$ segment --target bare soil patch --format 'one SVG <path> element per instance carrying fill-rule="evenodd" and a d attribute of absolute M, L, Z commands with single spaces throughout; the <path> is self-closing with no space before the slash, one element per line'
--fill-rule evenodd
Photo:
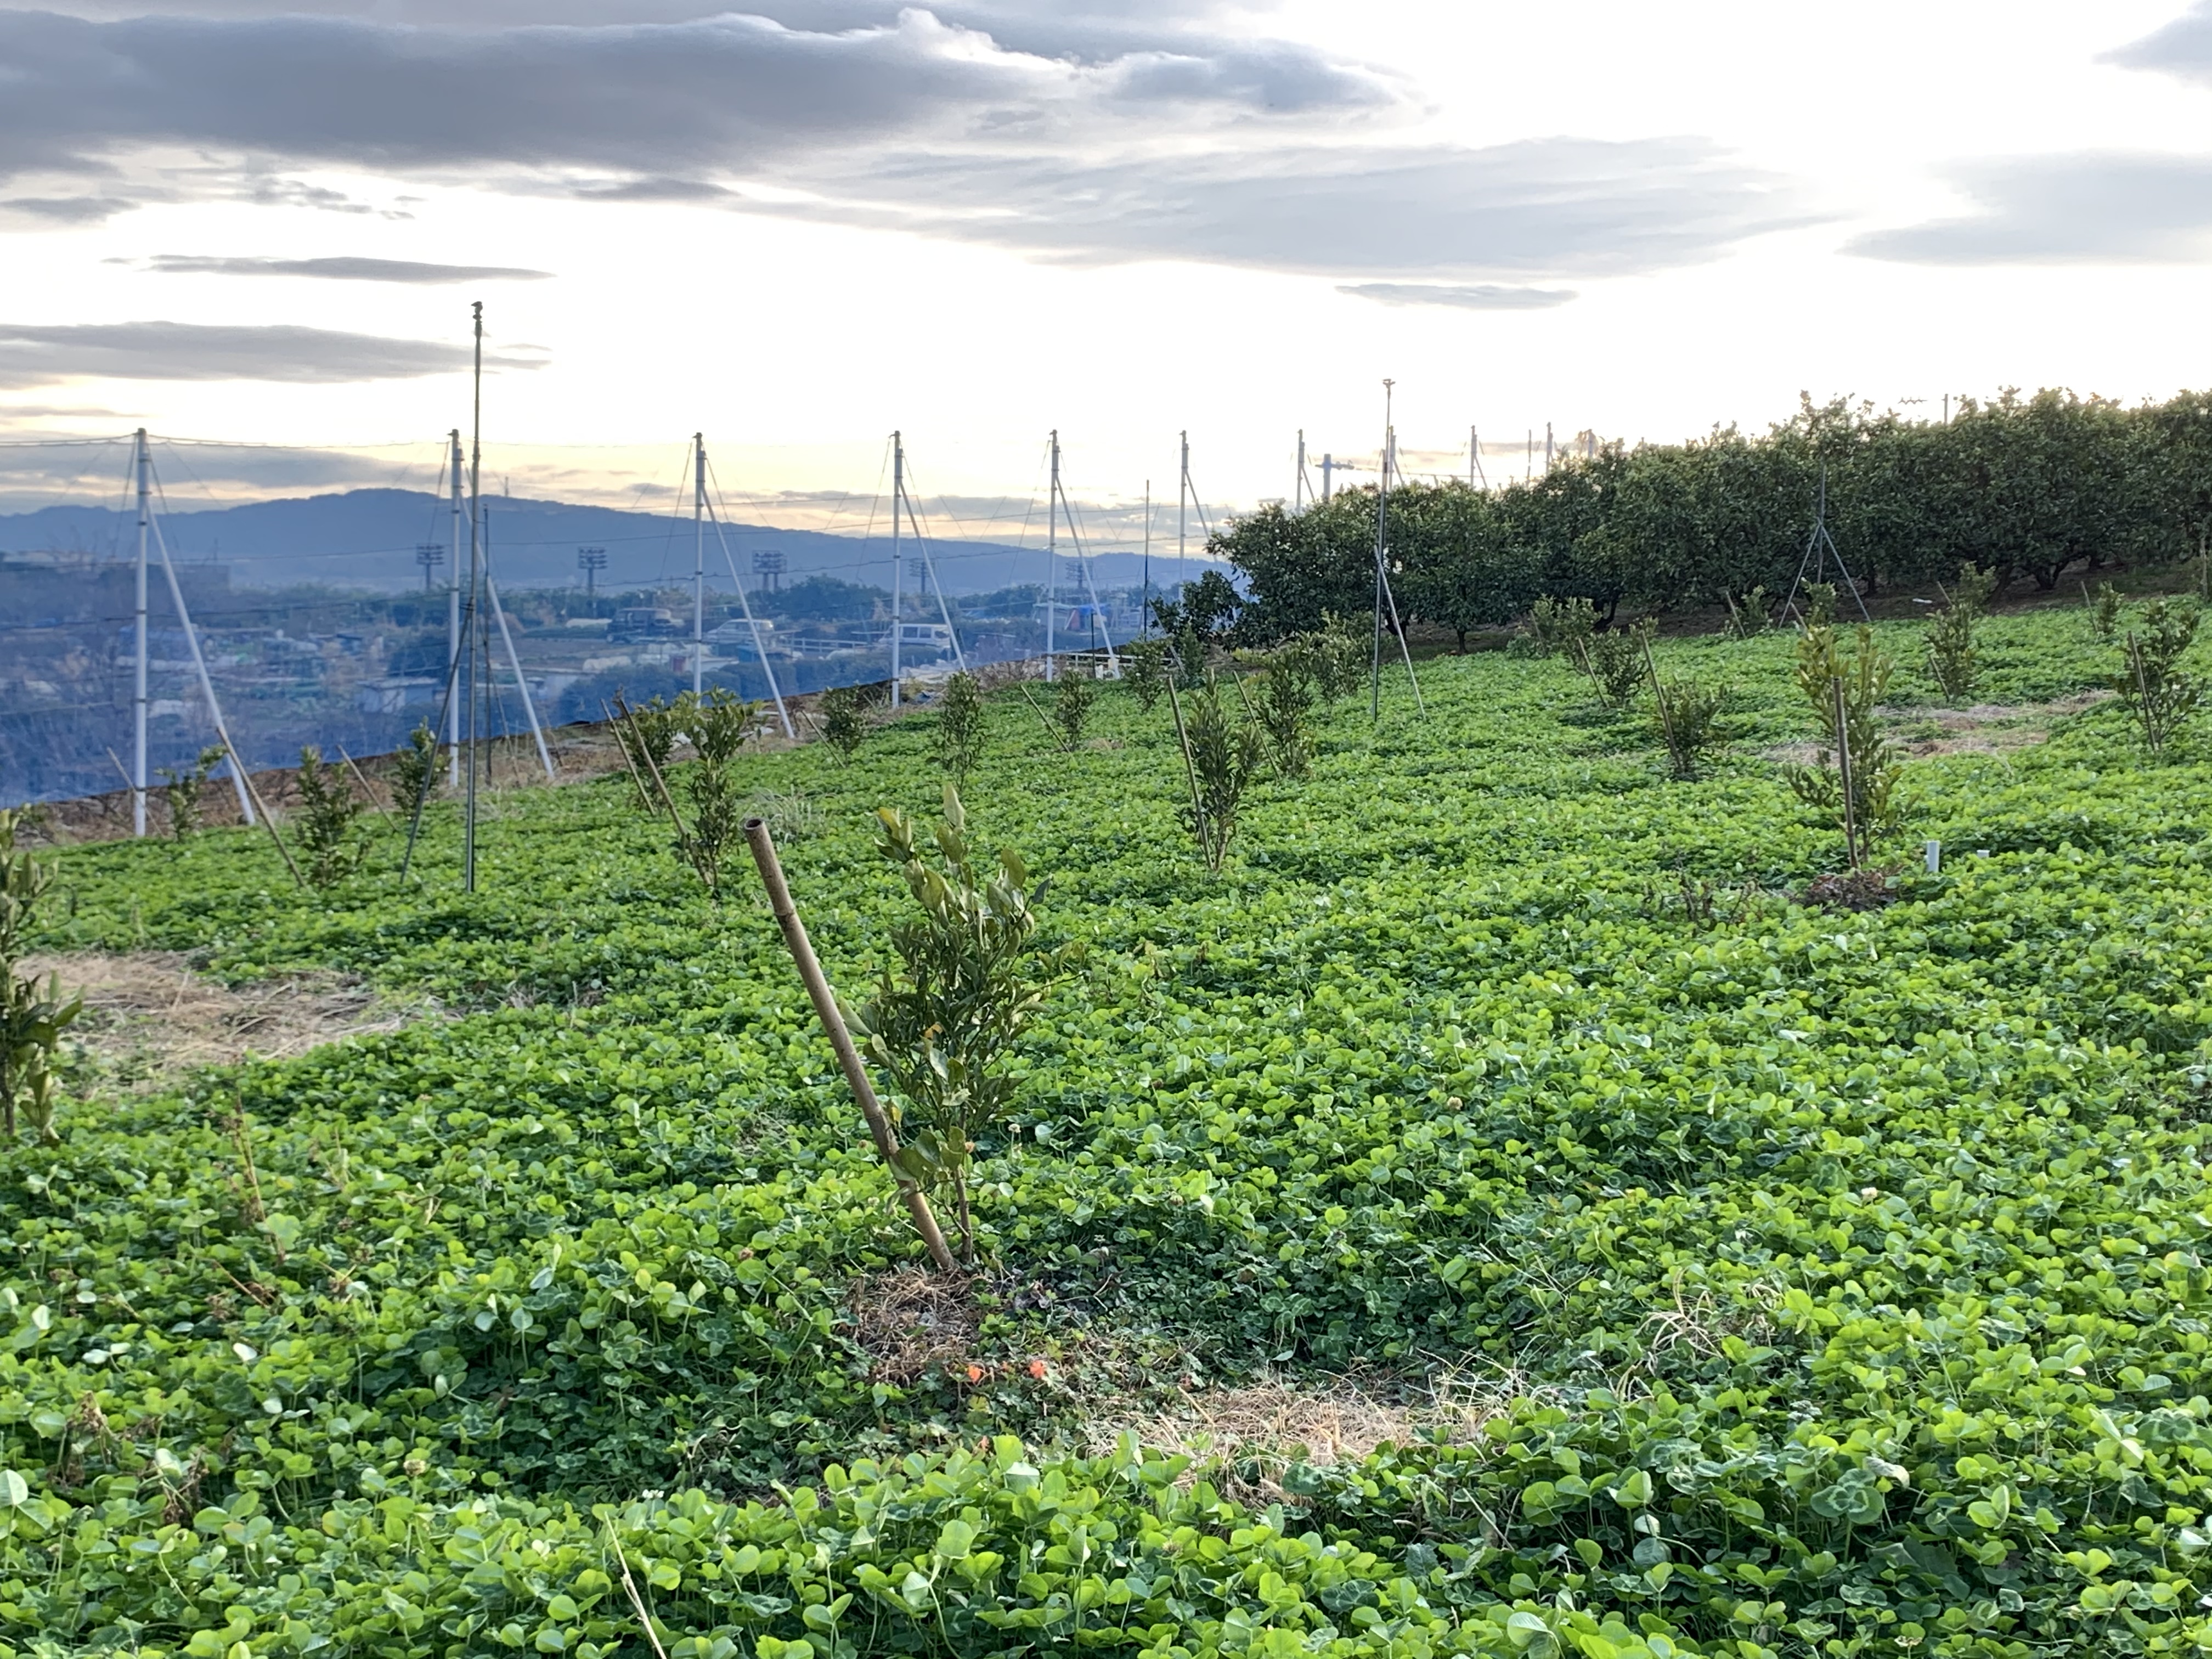
<path fill-rule="evenodd" d="M 85 952 L 31 958 L 25 965 L 40 976 L 58 973 L 65 989 L 82 994 L 86 1011 L 69 1033 L 121 1079 L 149 1085 L 192 1067 L 234 1063 L 249 1056 L 283 1058 L 354 1036 L 394 1030 L 429 1012 L 433 1005 L 394 1003 L 347 976 L 330 972 L 305 973 L 233 988 L 196 972 L 180 954 L 150 952 L 120 954 Z"/>

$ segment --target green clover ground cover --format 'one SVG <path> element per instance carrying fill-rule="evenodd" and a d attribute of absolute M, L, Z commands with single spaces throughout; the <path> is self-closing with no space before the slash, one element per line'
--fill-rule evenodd
<path fill-rule="evenodd" d="M 2035 748 L 1915 763 L 1911 849 L 1888 908 L 1855 915 L 1784 897 L 1841 856 L 1758 749 L 1802 738 L 1785 637 L 1662 647 L 1662 665 L 1738 681 L 1740 736 L 1701 782 L 1676 783 L 1644 723 L 1602 715 L 1565 667 L 1487 657 L 1431 665 L 1426 726 L 1396 700 L 1377 732 L 1348 706 L 1322 727 L 1310 780 L 1261 789 L 1224 874 L 1209 878 L 1176 822 L 1182 780 L 1165 712 L 1103 698 L 1091 747 L 1058 754 L 1021 703 L 992 705 L 987 755 L 963 789 L 982 844 L 1013 843 L 1050 882 L 1043 926 L 1088 951 L 1027 1044 L 1014 1130 L 978 1150 L 988 1376 L 873 1377 L 845 1309 L 855 1278 L 920 1258 L 751 885 L 712 909 L 619 780 L 503 799 L 476 898 L 453 892 L 454 825 L 437 817 L 420 890 L 398 888 L 389 855 L 333 893 L 301 899 L 251 836 L 72 850 L 52 945 L 187 949 L 231 976 L 327 965 L 445 999 L 453 1019 L 70 1107 L 64 1145 L 0 1153 L 0 1655 L 647 1653 L 632 1587 L 672 1659 L 1091 1649 L 1141 1654 L 2135 1654 L 2212 1648 L 2212 1299 L 2201 1105 L 2212 1070 L 2212 767 L 2200 750 L 2142 767 L 2120 709 L 2094 707 Z M 1276 1509 L 1243 1511 L 1175 1458 L 1075 1452 L 1105 1388 L 1165 1356 L 1194 1377 L 1453 1366 L 1498 1380 L 1501 1408 L 1480 1435 L 1289 1471 Z M 807 791 L 831 828 L 786 850 L 792 885 L 838 983 L 861 989 L 906 896 L 872 851 L 874 806 L 933 807 L 927 716 L 874 736 L 849 768 L 820 750 L 750 759 L 749 786 Z M 2105 683 L 2113 665 L 2074 613 L 1987 623 L 1983 696 L 2037 703 Z M 1911 633 L 1891 630 L 1900 701 L 1932 700 Z M 1944 839 L 1944 872 L 1920 872 L 1919 836 Z"/>

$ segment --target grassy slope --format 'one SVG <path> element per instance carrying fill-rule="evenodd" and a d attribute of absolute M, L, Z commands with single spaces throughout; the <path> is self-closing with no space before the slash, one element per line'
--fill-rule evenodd
<path fill-rule="evenodd" d="M 1736 755 L 1697 785 L 1667 782 L 1641 726 L 1598 718 L 1564 668 L 1489 657 L 1432 665 L 1425 726 L 1395 696 L 1379 731 L 1340 711 L 1308 785 L 1266 791 L 1226 876 L 1209 879 L 1182 846 L 1166 715 L 1107 699 L 1099 749 L 1052 756 L 1021 701 L 994 704 L 991 756 L 966 790 L 972 816 L 1052 875 L 1048 926 L 1091 941 L 1092 966 L 1031 1047 L 1019 1132 L 988 1152 L 983 1216 L 1002 1264 L 978 1353 L 988 1378 L 872 1383 L 840 1311 L 853 1276 L 915 1257 L 749 878 L 719 916 L 696 896 L 621 781 L 509 798 L 473 900 L 453 893 L 453 825 L 436 824 L 419 890 L 373 871 L 333 897 L 296 898 L 267 846 L 243 835 L 69 854 L 75 905 L 52 944 L 189 948 L 233 975 L 327 964 L 445 996 L 465 1018 L 76 1111 L 65 1147 L 3 1155 L 0 1462 L 27 1477 L 0 1587 L 0 1642 L 212 1650 L 284 1651 L 289 1626 L 366 1652 L 612 1647 L 629 1613 L 599 1534 L 561 1504 L 696 1486 L 732 1502 L 863 1457 L 899 1494 L 854 1498 L 832 1546 L 771 1568 L 780 1595 L 732 1601 L 730 1553 L 794 1523 L 787 1510 L 632 1504 L 624 1536 L 684 1565 L 662 1597 L 672 1634 L 760 1647 L 824 1627 L 770 1601 L 859 1597 L 823 1644 L 993 1650 L 1006 1621 L 1082 1593 L 944 1554 L 943 1517 L 968 1509 L 982 1539 L 1051 1546 L 1013 1450 L 899 1474 L 897 1455 L 1015 1430 L 1036 1449 L 1079 1435 L 1099 1392 L 1155 1376 L 1474 1364 L 1529 1391 L 1480 1446 L 1385 1452 L 1363 1469 L 1293 1471 L 1288 1528 L 1364 1543 L 1366 1569 L 1254 1536 L 1151 1469 L 1054 1471 L 1109 1515 L 1122 1598 L 1087 1616 L 1146 1644 L 1243 1645 L 1240 1622 L 1503 1652 L 1578 1641 L 1559 1598 L 1636 1630 L 1781 1651 L 2152 1651 L 2202 1632 L 2197 1535 L 2212 1482 L 2200 1130 L 2208 957 L 2203 763 L 2138 769 L 2119 710 L 2093 709 L 2036 750 L 1918 763 L 1913 836 L 1942 836 L 1953 861 L 1872 916 L 1803 909 L 1773 896 L 1834 855 L 1754 749 L 1800 736 L 1781 639 L 1665 647 L 1668 664 L 1732 674 L 1747 694 Z M 788 851 L 791 880 L 834 976 L 857 988 L 903 891 L 869 851 L 868 808 L 933 802 L 926 718 L 881 734 L 848 769 L 817 749 L 757 762 L 761 787 L 807 791 L 830 827 Z M 1984 697 L 2038 702 L 2100 682 L 2111 666 L 2073 612 L 1990 623 Z M 975 1578 L 959 1617 L 899 1586 L 902 1548 L 928 1579 Z M 1219 1536 L 1229 1556 L 1172 1594 L 1162 1563 L 1199 1571 L 1176 1525 Z M 1684 914 L 1684 877 L 1726 890 L 1714 926 Z M 1929 696 L 1908 662 L 1896 698 Z"/>

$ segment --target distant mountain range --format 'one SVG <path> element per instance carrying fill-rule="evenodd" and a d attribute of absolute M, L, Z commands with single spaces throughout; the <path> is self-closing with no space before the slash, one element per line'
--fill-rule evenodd
<path fill-rule="evenodd" d="M 181 562 L 220 562 L 237 586 L 276 587 L 301 584 L 392 592 L 422 586 L 416 545 L 434 542 L 451 551 L 450 507 L 444 499 L 416 490 L 366 489 L 165 514 L 161 521 L 172 556 Z M 483 498 L 496 580 L 507 591 L 581 586 L 577 549 L 603 547 L 608 557 L 598 585 L 613 590 L 689 582 L 695 562 L 694 534 L 690 518 L 495 495 Z M 747 525 L 725 526 L 730 555 L 748 586 L 754 585 L 753 555 L 757 549 L 783 552 L 787 582 L 817 574 L 888 589 L 890 580 L 889 534 L 865 538 Z M 0 516 L 0 551 L 63 550 L 124 555 L 135 548 L 135 514 L 104 507 L 64 506 Z M 997 543 L 930 539 L 939 580 L 948 594 L 972 594 L 1046 579 L 1044 551 Z M 1135 586 L 1142 577 L 1138 555 L 1108 552 L 1091 560 L 1092 579 L 1101 588 Z M 728 566 L 712 528 L 707 537 L 708 579 L 727 592 Z M 1156 585 L 1173 580 L 1173 561 L 1155 557 L 1152 574 Z M 1194 578 L 1207 562 L 1193 558 L 1188 574 Z"/>

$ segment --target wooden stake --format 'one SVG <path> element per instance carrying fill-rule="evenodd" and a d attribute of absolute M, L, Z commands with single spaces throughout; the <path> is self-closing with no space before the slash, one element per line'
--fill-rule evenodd
<path fill-rule="evenodd" d="M 1062 735 L 1030 691 L 1025 683 L 1017 680 L 1015 684 L 1054 741 L 1064 749 L 1066 745 L 1062 741 Z"/>
<path fill-rule="evenodd" d="M 337 748 L 341 757 L 366 795 L 368 801 L 388 823 L 391 817 L 390 813 L 358 765 L 341 744 Z"/>
<path fill-rule="evenodd" d="M 849 1088 L 869 1127 L 872 1138 L 938 1268 L 950 1275 L 960 1270 L 925 1194 L 918 1184 L 896 1164 L 900 1146 L 894 1127 L 878 1100 L 790 895 L 767 824 L 760 817 L 750 817 L 743 823 L 745 835 L 769 897 L 771 907 L 820 1023 L 831 1044 Z"/>
<path fill-rule="evenodd" d="M 1200 839 L 1201 849 L 1211 865 L 1211 841 L 1187 731 L 1181 712 L 1174 674 L 1168 676 L 1168 689 L 1180 746 L 1185 763 L 1194 810 L 1195 832 Z"/>
<path fill-rule="evenodd" d="M 1860 867 L 1861 862 L 1850 750 L 1846 698 L 1841 677 L 1832 682 L 1834 698 L 1838 766 L 1849 860 L 1854 871 Z"/>
<path fill-rule="evenodd" d="M 1687 771 L 1682 753 L 1677 743 L 1664 688 L 1656 670 L 1648 637 L 1644 642 L 1644 652 L 1666 744 L 1677 776 L 1685 776 Z"/>
<path fill-rule="evenodd" d="M 649 817 L 654 811 L 653 804 L 645 788 L 644 783 L 631 752 L 629 740 L 621 730 L 616 730 L 614 734 L 642 807 Z M 615 728 L 620 723 L 611 708 L 603 701 L 603 710 L 606 714 L 608 725 Z"/>
<path fill-rule="evenodd" d="M 253 805 L 256 815 L 270 836 L 297 887 L 304 890 L 307 885 L 306 881 L 252 781 L 252 775 L 226 738 L 224 744 L 236 775 Z"/>

